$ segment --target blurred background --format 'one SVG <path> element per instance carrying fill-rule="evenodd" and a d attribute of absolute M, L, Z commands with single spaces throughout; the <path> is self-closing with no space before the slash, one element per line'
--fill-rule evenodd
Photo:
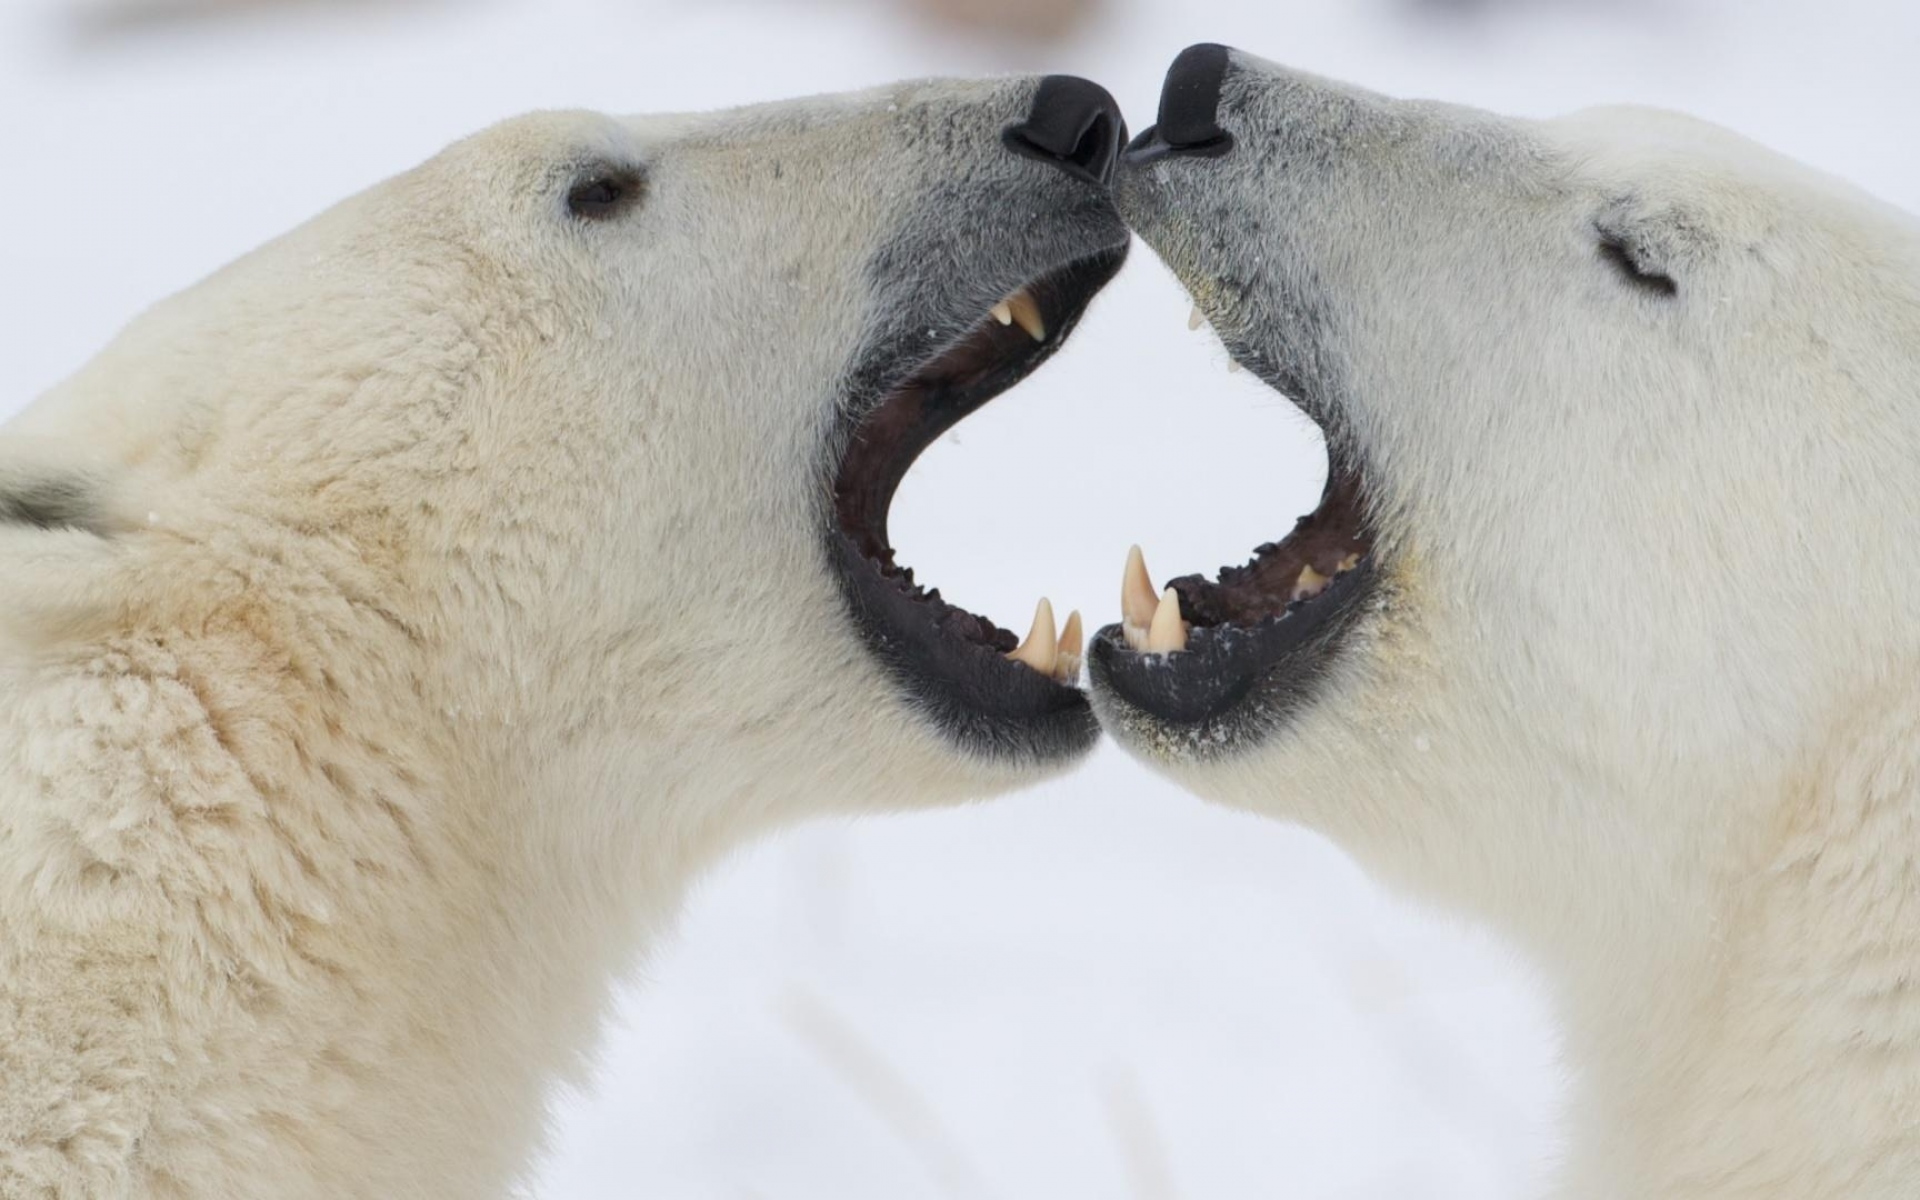
<path fill-rule="evenodd" d="M 1523 964 L 1483 935 L 1399 903 L 1311 834 L 1201 806 L 1110 749 L 1072 779 L 969 811 L 810 827 L 742 852 L 692 894 L 679 928 L 624 995 L 591 1091 L 557 1096 L 551 1150 L 528 1189 L 540 1197 L 845 1200 L 1514 1198 L 1533 1196 L 1554 1151 L 1561 1094 L 1551 1019 Z M 1920 5 L 1894 0 L 814 0 L 6 0 L 0 27 L 0 419 L 79 365 L 137 310 L 346 195 L 492 120 L 531 108 L 700 109 L 930 74 L 1068 71 L 1103 81 L 1144 127 L 1169 58 L 1195 40 L 1221 41 L 1374 87 L 1541 116 L 1617 99 L 1691 109 L 1851 178 L 1906 209 L 1920 208 L 1912 114 L 1920 110 Z M 1239 561 L 1313 505 L 1325 467 L 1313 428 L 1281 399 L 1226 367 L 1209 333 L 1186 333 L 1181 291 L 1142 251 L 1054 364 L 934 448 L 906 481 L 893 518 L 903 559 L 966 605 L 1022 629 L 1038 594 L 1110 621 L 1125 548 L 1137 539 L 1160 577 Z"/>

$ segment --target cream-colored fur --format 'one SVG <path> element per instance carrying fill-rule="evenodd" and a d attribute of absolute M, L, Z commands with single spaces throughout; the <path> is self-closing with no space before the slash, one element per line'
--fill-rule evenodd
<path fill-rule="evenodd" d="M 856 346 L 920 285 L 885 272 L 918 263 L 932 292 L 977 316 L 1018 281 L 1020 239 L 1041 236 L 1057 172 L 1006 152 L 998 132 L 1024 115 L 1034 82 L 924 84 L 688 119 L 545 114 L 505 123 L 338 207 L 144 316 L 81 374 L 32 406 L 0 434 L 0 494 L 29 499 L 0 538 L 0 1197 L 483 1197 L 509 1189 L 539 1145 L 545 1089 L 581 1068 L 614 976 L 635 964 L 693 874 L 751 835 L 809 814 L 952 803 L 1032 781 L 1042 768 L 961 754 L 912 710 L 853 633 L 822 548 L 827 438 Z M 645 198 L 616 220 L 584 223 L 566 212 L 568 186 L 599 161 L 644 171 Z"/>
<path fill-rule="evenodd" d="M 1573 1089 L 1568 1157 L 1556 1193 L 1571 1200 L 1891 1200 L 1920 1194 L 1920 560 L 1909 549 L 1920 534 L 1920 225 L 1870 198 L 1721 130 L 1672 115 L 1615 109 L 1538 123 L 1376 96 L 1235 54 L 1218 121 L 1238 139 L 1231 154 L 1122 168 L 1121 211 L 1187 283 L 1240 359 L 1302 378 L 1328 416 L 1334 452 L 1355 454 L 1373 495 L 1384 584 L 1360 633 L 1311 702 L 1256 743 L 1220 751 L 1102 694 L 1095 703 L 1116 735 L 1201 796 L 1324 830 L 1392 884 L 1497 926 L 1542 966 L 1564 1024 Z M 1672 297 L 1635 285 L 1599 248 L 1607 235 L 1678 284 Z"/>

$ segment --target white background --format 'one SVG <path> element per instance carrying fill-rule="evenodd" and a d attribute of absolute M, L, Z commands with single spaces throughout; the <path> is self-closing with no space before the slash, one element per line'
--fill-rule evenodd
<path fill-rule="evenodd" d="M 1486 938 L 1384 896 L 1333 848 L 1303 832 L 1202 807 L 1108 748 L 1074 778 L 975 810 L 811 828 L 744 851 L 691 895 L 681 927 L 624 995 L 592 1094 L 557 1096 L 553 1148 L 529 1190 L 545 1197 L 792 1198 L 1516 1198 L 1536 1193 L 1553 1150 L 1561 1086 L 1549 1013 L 1521 964 Z M 1909 209 L 1919 208 L 1920 7 L 1888 0 L 1489 1 L 1446 16 L 1413 0 L 1118 0 L 1075 42 L 1024 51 L 932 34 L 878 0 L 556 0 L 231 4 L 215 18 L 116 26 L 96 21 L 101 5 L 15 0 L 0 22 L 0 417 L 77 367 L 137 310 L 339 198 L 494 119 L 530 108 L 697 109 L 935 73 L 1071 70 L 1108 84 L 1139 128 L 1150 121 L 1165 63 L 1187 43 L 1213 39 L 1375 87 L 1542 116 L 1614 99 L 1687 107 L 1845 175 Z M 962 603 L 1020 627 L 1039 594 L 1112 620 L 1124 549 L 1139 540 L 1160 577 L 1237 561 L 1313 504 L 1323 467 L 1312 426 L 1245 375 L 1230 377 L 1209 335 L 1184 332 L 1185 299 L 1143 251 L 1054 364 L 934 448 L 906 482 L 893 521 L 903 559 Z"/>

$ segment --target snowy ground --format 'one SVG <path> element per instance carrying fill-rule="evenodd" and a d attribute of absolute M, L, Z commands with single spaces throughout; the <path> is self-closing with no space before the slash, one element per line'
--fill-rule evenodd
<path fill-rule="evenodd" d="M 681 928 L 626 997 L 593 1094 L 563 1096 L 537 1195 L 567 1198 L 1093 1198 L 1525 1198 L 1539 1186 L 1560 1095 L 1550 1020 L 1519 964 L 1485 939 L 1384 896 L 1332 848 L 1303 832 L 1203 808 L 1109 750 L 1073 779 L 972 811 L 811 828 L 741 854 L 692 896 Z M 928 37 L 873 0 L 573 0 L 321 5 L 91 37 L 76 32 L 73 3 L 13 0 L 0 16 L 0 417 L 79 364 L 136 310 L 336 199 L 488 121 L 529 107 L 700 108 L 931 73 L 1066 69 L 1105 81 L 1144 125 L 1167 59 L 1190 41 L 1219 40 L 1369 85 L 1542 115 L 1619 98 L 1691 108 L 1853 178 L 1904 207 L 1920 210 L 1920 159 L 1912 151 L 1920 9 L 1894 0 L 1572 0 L 1471 4 L 1463 21 L 1411 0 L 1122 0 L 1084 39 L 1030 60 Z M 929 453 L 898 500 L 895 539 L 923 577 L 1011 625 L 1044 593 L 1110 620 L 1124 547 L 1141 540 L 1159 574 L 1238 560 L 1312 504 L 1322 468 L 1310 425 L 1183 329 L 1185 301 L 1143 252 L 1054 365 Z M 1004 531 L 990 548 L 972 535 L 983 523 Z"/>

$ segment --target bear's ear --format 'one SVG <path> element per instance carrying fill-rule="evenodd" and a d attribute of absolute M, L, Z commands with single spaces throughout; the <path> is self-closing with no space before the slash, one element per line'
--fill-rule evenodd
<path fill-rule="evenodd" d="M 128 526 L 119 511 L 111 470 L 83 462 L 60 447 L 37 441 L 0 439 L 0 527 L 80 531 L 108 538 Z"/>
<path fill-rule="evenodd" d="M 131 516 L 134 501 L 118 467 L 79 452 L 65 442 L 0 435 L 0 651 L 46 646 L 53 639 L 88 634 L 111 616 L 118 593 L 116 569 L 126 544 L 120 536 L 139 527 Z"/>
<path fill-rule="evenodd" d="M 29 475 L 23 478 L 17 473 L 11 477 L 0 476 L 0 524 L 23 524 L 43 529 L 72 528 L 98 532 L 99 504 L 95 481 L 79 475 Z"/>

